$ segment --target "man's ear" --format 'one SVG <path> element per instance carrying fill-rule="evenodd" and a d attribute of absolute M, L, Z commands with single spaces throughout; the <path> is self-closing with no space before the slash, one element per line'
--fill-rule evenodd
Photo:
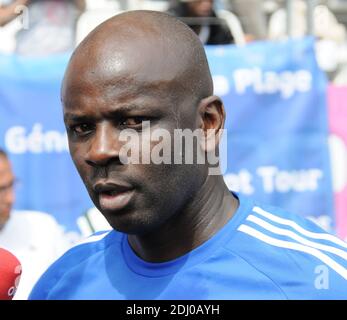
<path fill-rule="evenodd" d="M 202 129 L 204 133 L 204 138 L 201 144 L 201 148 L 206 152 L 210 152 L 215 150 L 217 148 L 220 141 L 225 121 L 225 111 L 223 103 L 219 97 L 215 96 L 210 96 L 201 100 L 198 109 L 200 121 L 200 129 Z"/>

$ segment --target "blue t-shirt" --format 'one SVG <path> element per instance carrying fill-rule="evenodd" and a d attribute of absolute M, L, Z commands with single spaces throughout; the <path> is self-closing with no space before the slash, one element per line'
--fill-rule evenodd
<path fill-rule="evenodd" d="M 291 214 L 281 209 L 267 206 L 261 206 L 239 195 L 240 206 L 230 221 L 210 239 L 187 254 L 174 260 L 162 263 L 148 263 L 139 258 L 130 247 L 126 235 L 115 231 L 100 233 L 89 238 L 86 242 L 71 249 L 52 265 L 40 279 L 31 293 L 30 299 L 256 299 L 347 299 L 347 243 L 325 232 L 312 222 L 296 215 Z"/>

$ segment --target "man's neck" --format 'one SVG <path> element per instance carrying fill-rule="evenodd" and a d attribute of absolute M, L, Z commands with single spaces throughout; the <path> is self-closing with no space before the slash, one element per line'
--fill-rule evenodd
<path fill-rule="evenodd" d="M 221 229 L 231 218 L 238 208 L 238 200 L 229 192 L 221 176 L 209 176 L 206 180 L 199 192 L 197 197 L 181 212 L 170 219 L 155 232 L 144 235 L 129 235 L 128 238 L 130 245 L 140 258 L 149 262 L 163 262 L 175 259 L 189 252 L 209 239 Z"/>

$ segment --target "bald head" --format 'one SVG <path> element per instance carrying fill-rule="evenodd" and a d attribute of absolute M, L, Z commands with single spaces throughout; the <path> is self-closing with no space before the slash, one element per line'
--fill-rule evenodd
<path fill-rule="evenodd" d="M 179 95 L 186 94 L 201 99 L 212 94 L 213 88 L 211 76 L 203 47 L 199 39 L 191 29 L 175 18 L 164 13 L 152 11 L 131 11 L 117 15 L 101 24 L 88 35 L 75 51 L 69 64 L 63 85 L 62 98 L 66 100 L 66 88 L 85 82 L 94 84 L 102 79 L 103 85 L 112 87 L 126 85 L 128 80 L 142 82 L 153 85 L 166 83 L 170 85 L 174 83 Z"/>

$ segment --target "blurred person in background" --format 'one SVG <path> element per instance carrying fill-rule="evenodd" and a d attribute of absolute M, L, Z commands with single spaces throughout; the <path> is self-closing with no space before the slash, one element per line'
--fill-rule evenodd
<path fill-rule="evenodd" d="M 68 249 L 72 244 L 65 235 L 61 227 L 51 215 L 45 213 L 32 211 L 14 211 L 13 207 L 15 200 L 15 184 L 16 180 L 12 170 L 10 161 L 4 151 L 0 149 L 0 246 L 13 253 L 22 262 L 23 271 L 21 281 L 14 299 L 26 299 L 36 281 L 51 263 Z"/>
<path fill-rule="evenodd" d="M 172 0 L 171 4 L 167 12 L 172 15 L 175 16 L 188 25 L 199 37 L 202 43 L 207 45 L 228 44 L 233 43 L 234 41 L 232 34 L 223 19 L 218 18 L 214 9 L 214 0 Z"/>
<path fill-rule="evenodd" d="M 319 66 L 327 73 L 329 80 L 336 83 L 335 79 L 342 75 L 340 69 L 347 65 L 347 34 L 345 26 L 339 22 L 335 15 L 330 9 L 326 0 L 316 1 L 314 8 L 311 12 L 306 0 L 293 0 L 292 5 L 292 10 L 290 36 L 294 38 L 302 38 L 310 32 L 315 36 L 316 42 L 316 56 Z M 271 16 L 269 22 L 269 27 L 268 36 L 270 40 L 285 40 L 288 36 L 288 32 L 286 23 L 287 17 L 287 11 L 283 3 L 281 8 L 275 11 Z M 313 23 L 309 31 L 307 20 L 310 15 Z"/>
<path fill-rule="evenodd" d="M 266 16 L 265 14 L 263 0 L 228 0 L 230 3 L 232 12 L 240 19 L 243 28 L 245 32 L 247 41 L 258 40 L 262 40 L 267 38 L 267 27 Z"/>
<path fill-rule="evenodd" d="M 16 53 L 23 55 L 28 55 L 37 56 L 65 52 L 73 50 L 75 46 L 76 23 L 80 15 L 85 9 L 86 5 L 85 0 L 22 0 L 18 1 L 4 0 L 0 0 L 0 25 L 5 25 L 14 19 L 23 12 L 23 25 L 16 35 Z M 29 9 L 26 11 L 21 9 L 20 5 L 25 5 Z"/>
<path fill-rule="evenodd" d="M 4 26 L 5 25 L 17 17 L 20 13 L 18 10 L 19 6 L 27 5 L 29 1 L 30 0 L 18 0 L 14 1 L 8 0 L 0 0 L 0 27 Z"/>

